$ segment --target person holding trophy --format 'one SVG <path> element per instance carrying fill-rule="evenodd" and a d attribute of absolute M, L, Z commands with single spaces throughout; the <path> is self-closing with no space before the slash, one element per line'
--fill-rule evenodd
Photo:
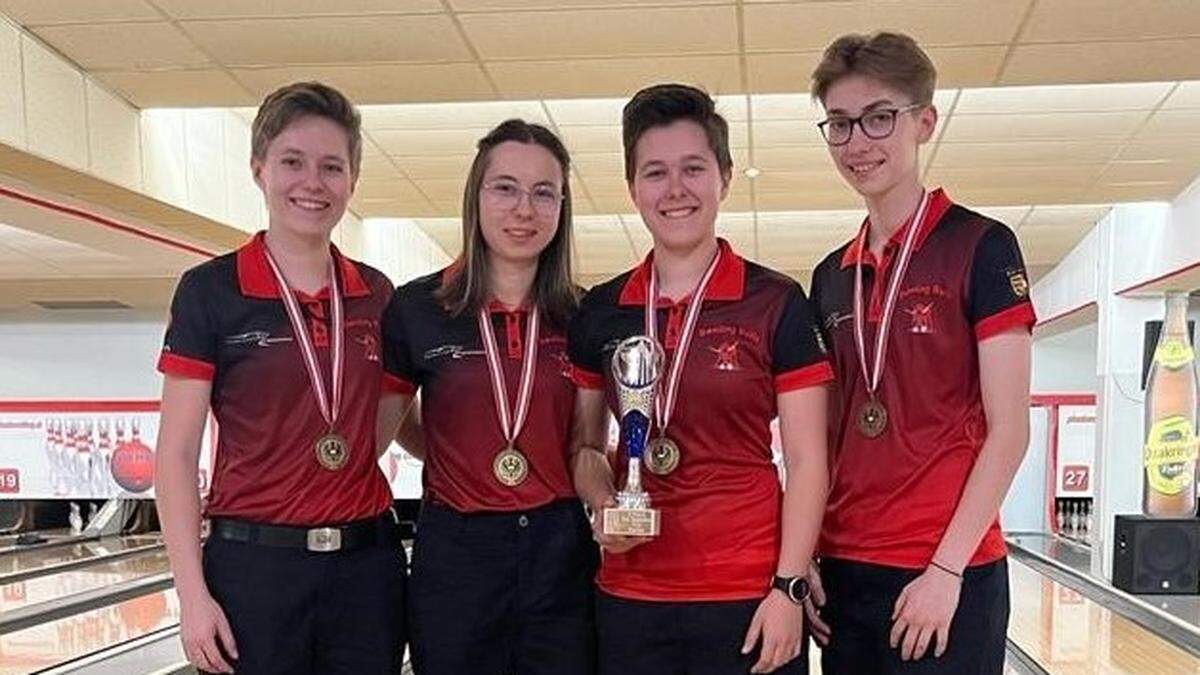
<path fill-rule="evenodd" d="M 391 439 L 400 413 L 420 390 L 420 418 L 407 416 L 399 434 L 405 448 L 424 461 L 425 494 L 414 546 L 409 604 L 413 663 L 416 674 L 527 675 L 589 675 L 594 669 L 593 582 L 598 552 L 569 474 L 568 459 L 575 390 L 565 356 L 567 323 L 577 307 L 578 294 L 571 277 L 571 200 L 568 153 L 558 138 L 544 126 L 508 119 L 481 139 L 464 188 L 462 252 L 449 268 L 398 287 L 383 318 L 385 380 L 391 393 L 384 395 L 381 438 Z"/>
<path fill-rule="evenodd" d="M 807 673 L 802 635 L 809 560 L 817 538 L 827 487 L 825 428 L 826 386 L 833 373 L 806 297 L 795 280 L 741 258 L 715 231 L 717 214 L 733 177 L 727 126 L 708 94 L 688 85 L 666 84 L 642 89 L 624 106 L 623 127 L 626 178 L 632 198 L 653 238 L 654 249 L 640 266 L 592 289 L 585 297 L 569 332 L 569 353 L 577 386 L 573 472 L 577 491 L 592 511 L 594 535 L 603 548 L 596 618 L 601 674 Z M 771 422 L 779 416 L 787 484 L 783 490 L 772 456 Z M 616 457 L 606 455 L 608 409 L 620 413 L 621 439 Z"/>
<path fill-rule="evenodd" d="M 813 96 L 823 104 L 827 118 L 818 124 L 840 175 L 863 199 L 868 215 L 855 238 L 826 257 L 813 274 L 812 296 L 830 341 L 839 383 L 838 398 L 830 408 L 834 471 L 820 547 L 820 577 L 827 602 L 813 624 L 820 639 L 828 639 L 821 661 L 825 673 L 1002 673 L 1009 606 L 1005 546 L 997 516 L 1000 505 L 1028 444 L 1031 328 L 1035 321 L 1024 264 L 1014 233 L 1003 224 L 954 203 L 942 189 L 926 190 L 920 179 L 919 148 L 932 137 L 939 117 L 933 103 L 936 72 L 927 54 L 908 36 L 881 32 L 872 36 L 846 35 L 830 45 L 813 75 Z"/>

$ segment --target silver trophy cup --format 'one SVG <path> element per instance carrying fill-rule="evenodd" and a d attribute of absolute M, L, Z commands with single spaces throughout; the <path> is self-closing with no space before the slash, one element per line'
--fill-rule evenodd
<path fill-rule="evenodd" d="M 617 506 L 603 511 L 603 531 L 609 535 L 652 537 L 659 534 L 660 520 L 658 510 L 650 508 L 650 498 L 641 484 L 642 457 L 648 438 L 658 383 L 663 373 L 665 355 L 657 342 L 646 336 L 633 336 L 622 341 L 613 354 L 611 366 L 618 393 L 620 436 L 628 451 L 629 461 L 625 487 L 616 494 Z"/>

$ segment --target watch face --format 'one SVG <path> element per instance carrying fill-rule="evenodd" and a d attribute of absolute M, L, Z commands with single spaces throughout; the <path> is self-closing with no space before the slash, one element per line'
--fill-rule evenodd
<path fill-rule="evenodd" d="M 807 597 L 809 590 L 808 581 L 803 577 L 795 577 L 789 581 L 787 592 L 792 601 L 798 604 L 803 602 Z"/>

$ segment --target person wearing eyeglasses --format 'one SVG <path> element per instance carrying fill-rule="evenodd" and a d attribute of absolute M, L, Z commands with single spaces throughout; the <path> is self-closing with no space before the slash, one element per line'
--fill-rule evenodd
<path fill-rule="evenodd" d="M 839 174 L 863 199 L 868 215 L 855 238 L 826 257 L 813 272 L 812 296 L 834 358 L 839 389 L 830 408 L 832 484 L 819 545 L 819 572 L 813 569 L 810 617 L 822 649 L 824 673 L 1002 673 L 1009 606 L 1006 554 L 997 511 L 1027 448 L 1031 328 L 1035 320 L 1024 263 L 1014 233 L 1005 225 L 953 202 L 943 189 L 927 189 L 920 180 L 919 150 L 934 134 L 939 115 L 932 102 L 937 74 L 931 60 L 911 38 L 891 32 L 844 36 L 831 43 L 812 76 L 812 95 L 823 104 L 827 118 L 818 124 Z"/>
<path fill-rule="evenodd" d="M 385 421 L 380 435 L 389 438 L 399 417 L 420 391 L 420 416 L 407 415 L 398 435 L 405 449 L 424 461 L 424 496 L 413 552 L 409 604 L 413 664 L 416 674 L 526 675 L 589 675 L 594 669 L 593 580 L 599 556 L 567 466 L 575 390 L 565 356 L 567 323 L 576 309 L 578 293 L 571 276 L 572 225 L 568 150 L 545 126 L 508 119 L 481 139 L 464 188 L 461 253 L 449 268 L 398 287 L 384 315 Z"/>
<path fill-rule="evenodd" d="M 653 239 L 653 249 L 638 266 L 590 290 L 569 330 L 570 355 L 579 389 L 575 473 L 577 489 L 596 515 L 595 535 L 603 548 L 597 604 L 599 671 L 604 675 L 726 675 L 732 673 L 808 673 L 802 636 L 807 570 L 820 525 L 826 491 L 825 407 L 831 368 L 807 298 L 796 280 L 742 258 L 716 231 L 718 211 L 733 178 L 727 124 L 706 92 L 684 84 L 660 84 L 641 90 L 625 105 L 622 121 L 626 179 L 631 197 Z M 610 365 L 618 343 L 640 334 L 658 342 L 666 356 L 640 479 L 661 517 L 660 533 L 653 537 L 615 536 L 602 528 L 602 510 L 616 506 L 615 489 L 626 484 L 630 447 L 623 441 L 614 453 L 606 452 L 606 419 L 620 397 Z M 773 460 L 771 423 L 778 417 L 786 475 L 783 481 Z"/>

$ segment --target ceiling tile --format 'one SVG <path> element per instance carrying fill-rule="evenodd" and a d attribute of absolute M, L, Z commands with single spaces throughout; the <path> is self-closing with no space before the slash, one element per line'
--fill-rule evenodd
<path fill-rule="evenodd" d="M 1200 3 L 1183 0 L 1154 1 L 1148 0 L 1054 0 L 1050 2 L 1037 2 L 1022 37 L 1022 42 L 1069 42 L 1099 40 L 1113 41 L 1138 39 L 1195 36 L 1200 22 Z"/>
<path fill-rule="evenodd" d="M 742 90 L 740 68 L 737 55 L 722 56 L 677 56 L 572 60 L 568 63 L 558 59 L 534 61 L 490 61 L 484 64 L 503 96 L 511 98 L 560 98 L 621 96 L 623 100 L 645 86 L 662 82 L 684 82 L 701 87 L 714 95 Z"/>
<path fill-rule="evenodd" d="M 33 29 L 37 35 L 57 50 L 85 69 L 121 69 L 132 70 L 189 67 L 212 65 L 211 60 L 176 28 L 165 22 L 149 23 L 104 23 L 49 26 Z"/>
<path fill-rule="evenodd" d="M 1154 108 L 1172 88 L 1173 83 L 1118 83 L 1083 85 L 1032 86 L 1024 87 L 994 87 L 974 89 L 963 89 L 954 110 L 954 114 L 989 113 L 993 114 L 1010 113 L 1035 113 L 1140 110 L 1149 110 Z"/>
<path fill-rule="evenodd" d="M 1039 166 L 1102 165 L 1114 156 L 1121 146 L 1119 139 L 1086 141 L 1079 140 L 1065 141 L 1019 141 L 983 143 L 969 142 L 960 143 L 944 142 L 939 145 L 933 162 L 934 169 L 987 166 Z"/>
<path fill-rule="evenodd" d="M 106 21 L 161 20 L 162 16 L 143 0 L 107 0 L 100 2 L 93 0 L 0 0 L 0 13 L 9 17 L 25 26 L 33 26 L 57 23 L 85 24 Z"/>
<path fill-rule="evenodd" d="M 1077 113 L 1072 115 L 1048 114 L 976 115 L 952 115 L 942 136 L 942 143 L 1014 141 L 1019 140 L 1072 140 L 1081 138 L 1104 139 L 1119 139 L 1127 137 L 1140 126 L 1147 116 L 1145 112 L 1099 112 Z"/>
<path fill-rule="evenodd" d="M 996 44 L 1009 42 L 1015 34 L 1029 0 L 970 0 L 948 3 L 931 0 L 874 0 L 870 2 L 808 2 L 784 4 L 748 4 L 743 8 L 747 50 L 823 50 L 834 36 L 862 32 L 871 27 L 883 27 L 911 35 L 924 45 L 935 46 Z"/>
<path fill-rule="evenodd" d="M 1200 51 L 1200 38 L 1092 43 L 1036 44 L 1021 44 L 1012 52 L 998 83 L 1009 85 L 1032 84 L 1063 84 L 1132 81 L 1157 82 L 1175 80 L 1200 79 L 1200 59 L 1195 58 Z M 1143 3 L 1130 3 L 1134 6 L 1144 7 Z M 1052 3 L 1038 3 L 1042 6 Z"/>
<path fill-rule="evenodd" d="M 1176 138 L 1182 136 L 1195 136 L 1200 135 L 1200 113 L 1194 110 L 1160 110 L 1151 117 L 1138 135 L 1137 139 Z"/>
<path fill-rule="evenodd" d="M 1187 108 L 1191 109 L 1200 108 L 1200 81 L 1187 81 L 1178 83 L 1178 86 L 1172 94 L 1163 105 L 1164 109 L 1174 109 Z"/>
<path fill-rule="evenodd" d="M 95 78 L 111 87 L 138 108 L 168 107 L 201 107 L 257 104 L 262 99 L 249 92 L 223 70 L 210 69 L 206 70 L 132 71 L 105 71 L 94 74 Z"/>
<path fill-rule="evenodd" d="M 358 104 L 444 101 L 449 100 L 489 99 L 494 97 L 493 91 L 477 65 L 471 64 L 437 64 L 417 65 L 395 64 L 378 64 L 361 66 L 313 66 L 255 69 L 232 69 L 232 73 L 256 92 L 259 100 L 278 87 L 297 81 L 319 80 L 338 88 Z"/>
<path fill-rule="evenodd" d="M 326 0 L 290 0 L 283 2 L 276 0 L 207 0 L 200 2 L 193 0 L 154 0 L 155 4 L 174 18 L 185 19 L 252 18 L 318 16 L 342 16 L 360 14 L 438 13 L 444 10 L 439 0 L 405 0 L 402 4 L 393 0 L 340 0 L 333 2 Z"/>
<path fill-rule="evenodd" d="M 548 121 L 540 103 L 536 101 L 487 101 L 483 102 L 468 102 L 392 105 L 368 105 L 360 106 L 364 129 L 371 131 L 385 129 L 452 129 L 464 127 L 492 127 L 510 118 L 518 118 L 530 122 L 546 125 Z"/>
<path fill-rule="evenodd" d="M 228 66 L 276 66 L 337 63 L 466 60 L 471 56 L 450 19 L 439 15 L 382 15 L 378 16 L 294 19 L 251 19 L 236 21 L 184 21 L 181 25 L 201 47 Z"/>
<path fill-rule="evenodd" d="M 511 58 L 540 59 L 563 57 L 599 57 L 616 54 L 629 55 L 647 54 L 674 55 L 693 53 L 732 53 L 737 51 L 737 33 L 734 7 L 710 7 L 654 8 L 536 12 L 513 12 L 459 15 L 459 19 L 468 38 L 484 60 Z"/>

